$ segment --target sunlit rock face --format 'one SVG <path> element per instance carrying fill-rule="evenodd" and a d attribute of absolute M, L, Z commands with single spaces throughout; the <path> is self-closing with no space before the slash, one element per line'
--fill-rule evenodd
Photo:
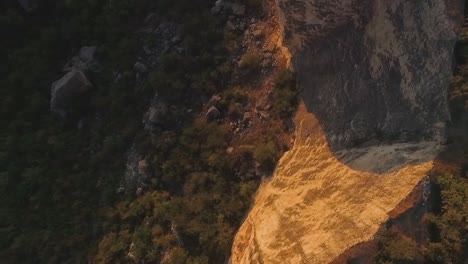
<path fill-rule="evenodd" d="M 296 117 L 296 140 L 293 148 L 282 157 L 272 178 L 260 187 L 251 210 L 236 236 L 232 249 L 231 264 L 330 263 L 346 250 L 359 243 L 370 240 L 389 217 L 390 213 L 414 190 L 432 168 L 433 161 L 440 150 L 444 135 L 444 124 L 449 118 L 446 95 L 452 68 L 455 36 L 452 9 L 460 2 L 455 0 L 277 0 L 277 8 L 282 21 L 283 43 L 291 55 L 291 63 L 299 77 L 299 85 L 303 92 L 303 101 Z"/>
<path fill-rule="evenodd" d="M 288 47 L 292 55 L 293 64 L 299 75 L 301 88 L 304 88 L 304 99 L 309 111 L 315 114 L 322 125 L 332 149 L 338 149 L 359 145 L 371 138 L 376 138 L 387 141 L 402 141 L 426 139 L 439 139 L 443 134 L 443 125 L 449 118 L 446 96 L 446 90 L 452 70 L 455 37 L 453 21 L 443 0 L 334 0 L 279 0 L 278 5 L 283 18 L 284 28 L 284 45 Z"/>
<path fill-rule="evenodd" d="M 368 168 L 384 166 L 386 173 L 358 170 L 341 162 L 330 149 L 320 124 L 314 115 L 307 112 L 303 104 L 297 116 L 297 137 L 294 147 L 282 157 L 272 179 L 261 186 L 256 196 L 253 207 L 237 234 L 232 249 L 231 264 L 239 264 L 330 263 L 342 253 L 358 243 L 370 240 L 388 218 L 388 214 L 404 200 L 425 177 L 432 167 L 432 161 L 440 149 L 440 145 L 434 141 L 374 146 L 347 150 L 349 156 L 356 155 L 350 164 Z"/>

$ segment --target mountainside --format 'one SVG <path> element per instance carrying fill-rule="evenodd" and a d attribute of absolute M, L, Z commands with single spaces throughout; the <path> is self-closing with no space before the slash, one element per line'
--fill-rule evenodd
<path fill-rule="evenodd" d="M 109 263 L 212 264 L 301 263 L 377 263 L 465 264 L 468 256 L 468 64 L 468 18 L 461 29 L 463 4 L 466 0 L 92 0 L 0 0 L 0 169 L 0 264 Z"/>
<path fill-rule="evenodd" d="M 284 44 L 289 50 L 304 102 L 296 116 L 296 139 L 293 149 L 285 154 L 280 161 L 272 179 L 260 187 L 252 209 L 236 236 L 232 250 L 232 263 L 328 263 L 356 244 L 372 239 L 389 215 L 426 177 L 445 139 L 445 123 L 450 120 L 447 97 L 447 90 L 451 79 L 458 14 L 451 10 L 461 10 L 457 1 L 402 1 L 364 0 L 334 1 L 304 0 L 300 1 L 278 0 L 277 5 L 284 32 Z"/>

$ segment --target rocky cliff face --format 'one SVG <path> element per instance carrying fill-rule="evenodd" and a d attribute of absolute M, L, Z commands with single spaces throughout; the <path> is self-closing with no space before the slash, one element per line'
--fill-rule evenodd
<path fill-rule="evenodd" d="M 454 27 L 446 3 L 442 0 L 393 1 L 375 0 L 342 0 L 338 1 L 320 0 L 279 0 L 278 5 L 284 19 L 285 36 L 284 43 L 290 50 L 293 55 L 293 64 L 298 72 L 308 110 L 316 115 L 326 133 L 328 141 L 333 149 L 340 149 L 360 144 L 372 137 L 387 140 L 398 140 L 438 139 L 443 133 L 443 123 L 449 120 L 446 96 L 447 84 L 451 76 L 453 60 L 452 54 L 455 41 Z"/>
<path fill-rule="evenodd" d="M 432 161 L 441 148 L 440 142 L 444 139 L 444 123 L 450 119 L 447 105 L 446 92 L 452 72 L 453 52 L 455 41 L 453 9 L 457 9 L 459 1 L 427 0 L 277 0 L 277 8 L 283 24 L 283 44 L 289 49 L 292 64 L 299 76 L 299 85 L 303 92 L 303 102 L 296 117 L 296 139 L 293 149 L 282 157 L 271 181 L 263 184 L 258 192 L 252 209 L 236 236 L 232 250 L 231 263 L 329 263 L 346 250 L 357 244 L 371 239 L 393 211 L 418 185 L 432 168 Z"/>

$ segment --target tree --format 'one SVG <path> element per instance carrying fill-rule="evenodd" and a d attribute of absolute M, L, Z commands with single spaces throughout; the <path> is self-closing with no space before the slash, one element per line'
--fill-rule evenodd
<path fill-rule="evenodd" d="M 277 148 L 274 142 L 272 141 L 268 141 L 270 142 L 260 144 L 255 148 L 254 155 L 255 160 L 259 163 L 261 169 L 262 169 L 267 172 L 269 172 L 272 170 L 276 160 L 277 156 Z"/>

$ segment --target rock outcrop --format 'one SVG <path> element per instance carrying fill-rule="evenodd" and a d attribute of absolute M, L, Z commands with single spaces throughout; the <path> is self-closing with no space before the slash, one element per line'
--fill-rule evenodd
<path fill-rule="evenodd" d="M 453 53 L 456 37 L 453 20 L 447 6 L 458 2 L 454 0 L 418 0 L 414 1 L 354 0 L 331 1 L 327 0 L 278 0 L 279 9 L 283 18 L 284 28 L 284 43 L 293 55 L 292 62 L 298 73 L 300 83 L 304 91 L 304 99 L 309 111 L 316 115 L 325 131 L 332 149 L 339 149 L 358 145 L 372 137 L 387 140 L 400 140 L 440 139 L 444 132 L 443 124 L 450 119 L 447 104 L 447 86 L 452 73 Z"/>
<path fill-rule="evenodd" d="M 456 23 L 451 12 L 457 7 L 459 0 L 393 0 L 276 0 L 278 12 L 282 22 L 283 43 L 291 55 L 291 64 L 297 73 L 303 101 L 296 117 L 296 140 L 293 148 L 282 157 L 271 180 L 260 187 L 251 210 L 235 237 L 231 259 L 231 264 L 282 263 L 329 263 L 351 247 L 371 239 L 401 204 L 425 178 L 432 167 L 434 158 L 443 147 L 445 123 L 450 120 L 446 96 L 452 70 Z"/>

